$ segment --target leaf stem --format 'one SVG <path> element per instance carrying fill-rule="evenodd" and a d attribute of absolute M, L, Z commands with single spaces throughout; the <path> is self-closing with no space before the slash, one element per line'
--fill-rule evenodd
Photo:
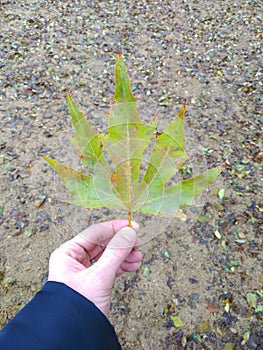
<path fill-rule="evenodd" d="M 128 211 L 128 227 L 132 227 L 131 222 L 131 211 Z"/>

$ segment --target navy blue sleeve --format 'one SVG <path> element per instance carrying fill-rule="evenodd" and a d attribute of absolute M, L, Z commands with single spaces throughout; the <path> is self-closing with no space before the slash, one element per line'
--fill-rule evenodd
<path fill-rule="evenodd" d="M 16 316 L 12 321 L 6 325 L 0 333 L 0 349 L 3 350 L 91 350 L 121 350 L 121 348 L 113 327 L 105 316 L 94 304 L 78 293 L 69 287 L 62 283 L 54 282 L 47 282 L 42 289 Z"/>

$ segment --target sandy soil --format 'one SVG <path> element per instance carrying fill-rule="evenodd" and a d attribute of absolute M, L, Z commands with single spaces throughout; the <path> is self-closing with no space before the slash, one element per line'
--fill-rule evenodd
<path fill-rule="evenodd" d="M 117 218 L 117 214 L 106 209 L 89 211 L 61 203 L 58 199 L 64 190 L 51 169 L 38 155 L 43 153 L 69 164 L 75 160 L 69 140 L 72 130 L 69 114 L 66 107 L 65 96 L 69 91 L 97 130 L 105 130 L 107 110 L 114 91 L 114 52 L 119 49 L 125 57 L 135 96 L 140 102 L 142 115 L 145 120 L 155 114 L 159 117 L 161 127 L 169 121 L 186 98 L 187 102 L 186 127 L 194 134 L 193 145 L 201 151 L 208 167 L 224 163 L 224 170 L 219 180 L 210 188 L 205 204 L 194 225 L 186 224 L 179 229 L 175 222 L 166 227 L 161 220 L 157 231 L 151 230 L 142 247 L 145 257 L 138 273 L 120 278 L 115 285 L 110 319 L 115 327 L 124 350 L 154 349 L 261 349 L 262 329 L 262 235 L 260 229 L 262 222 L 261 190 L 262 186 L 262 135 L 260 129 L 262 122 L 262 2 L 246 0 L 234 1 L 212 1 L 124 1 L 18 1 L 6 0 L 1 2 L 0 79 L 0 125 L 1 129 L 0 150 L 1 195 L 0 208 L 0 326 L 5 325 L 45 282 L 49 255 L 55 248 L 91 223 Z M 184 326 L 175 327 L 171 316 L 179 316 Z M 248 293 L 252 293 L 256 301 L 254 305 L 249 300 Z M 137 217 L 142 226 L 147 226 L 143 218 Z"/>

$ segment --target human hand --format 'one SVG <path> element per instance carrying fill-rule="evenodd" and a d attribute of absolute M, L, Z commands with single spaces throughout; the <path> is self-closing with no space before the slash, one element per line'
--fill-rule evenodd
<path fill-rule="evenodd" d="M 88 228 L 72 239 L 66 242 L 51 254 L 49 265 L 49 273 L 48 280 L 64 283 L 91 301 L 107 316 L 110 307 L 112 287 L 116 278 L 124 272 L 132 272 L 139 268 L 142 257 L 142 253 L 138 249 L 140 241 L 136 236 L 136 232 L 139 228 L 137 224 L 133 223 L 134 229 L 127 227 L 127 220 L 115 220 L 93 225 Z"/>

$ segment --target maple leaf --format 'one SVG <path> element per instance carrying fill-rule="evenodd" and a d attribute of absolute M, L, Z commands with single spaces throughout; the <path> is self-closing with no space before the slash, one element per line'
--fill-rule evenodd
<path fill-rule="evenodd" d="M 154 215 L 158 214 L 168 217 L 175 217 L 178 210 L 184 206 L 194 204 L 194 201 L 220 173 L 220 167 L 214 168 L 191 178 L 169 185 L 169 181 L 182 167 L 189 158 L 185 150 L 184 125 L 185 105 L 183 105 L 175 117 L 161 133 L 156 133 L 157 121 L 155 117 L 147 126 L 141 123 L 135 98 L 130 87 L 130 83 L 123 58 L 119 54 L 116 59 L 115 78 L 116 82 L 114 98 L 115 103 L 111 106 L 108 118 L 108 132 L 99 134 L 95 132 L 69 94 L 67 98 L 68 106 L 76 133 L 72 141 L 77 150 L 77 154 L 81 159 L 83 171 L 79 172 L 46 156 L 42 156 L 57 172 L 72 196 L 70 203 L 87 208 L 115 208 L 125 209 L 128 213 L 128 221 L 130 226 L 132 212 L 142 212 Z M 141 165 L 144 154 L 153 138 L 156 141 L 144 174 L 140 178 Z"/>

